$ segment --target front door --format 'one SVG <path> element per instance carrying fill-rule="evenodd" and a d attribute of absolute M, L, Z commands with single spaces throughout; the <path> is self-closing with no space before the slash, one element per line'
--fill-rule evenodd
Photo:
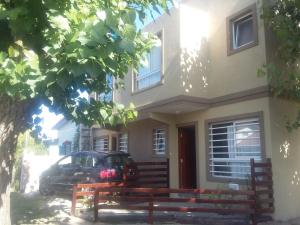
<path fill-rule="evenodd" d="M 190 126 L 192 127 L 179 127 L 178 130 L 178 138 L 179 144 L 178 142 L 179 150 L 179 182 L 180 188 L 195 188 L 197 187 L 196 168 L 196 141 L 195 126 Z"/>

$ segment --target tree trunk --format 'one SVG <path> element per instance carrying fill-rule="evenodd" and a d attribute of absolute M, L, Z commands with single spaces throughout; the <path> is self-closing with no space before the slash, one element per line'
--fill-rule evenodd
<path fill-rule="evenodd" d="M 27 110 L 29 105 L 27 101 L 19 101 L 15 100 L 8 96 L 0 95 L 0 225 L 11 225 L 10 214 L 10 184 L 12 177 L 13 166 L 18 136 L 20 132 L 24 131 L 26 128 L 28 119 Z"/>

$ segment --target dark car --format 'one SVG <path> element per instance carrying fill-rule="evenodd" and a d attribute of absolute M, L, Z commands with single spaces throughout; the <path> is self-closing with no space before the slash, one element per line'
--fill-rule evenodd
<path fill-rule="evenodd" d="M 39 188 L 40 193 L 44 195 L 56 192 L 67 192 L 72 191 L 73 184 L 80 183 L 88 183 L 111 182 L 122 182 L 124 179 L 133 180 L 137 177 L 137 168 L 133 160 L 128 153 L 118 152 L 109 153 L 105 152 L 87 151 L 83 151 L 81 152 L 72 153 L 69 155 L 65 156 L 47 170 L 41 174 Z"/>

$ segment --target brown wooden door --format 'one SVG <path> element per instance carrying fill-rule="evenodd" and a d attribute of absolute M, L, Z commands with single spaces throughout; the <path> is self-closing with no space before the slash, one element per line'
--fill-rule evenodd
<path fill-rule="evenodd" d="M 183 128 L 178 128 L 178 138 L 179 144 L 178 142 L 179 150 L 179 180 L 180 188 L 196 188 L 197 186 L 196 169 L 196 152 L 195 131 L 195 127 L 181 127 Z"/>

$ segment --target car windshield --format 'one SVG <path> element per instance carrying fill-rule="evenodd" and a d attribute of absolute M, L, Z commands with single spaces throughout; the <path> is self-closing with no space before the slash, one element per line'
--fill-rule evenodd
<path fill-rule="evenodd" d="M 105 161 L 106 161 L 107 166 L 111 168 L 125 167 L 123 166 L 127 163 L 131 163 L 133 162 L 132 158 L 131 158 L 127 155 L 110 155 L 112 156 L 108 156 Z"/>

